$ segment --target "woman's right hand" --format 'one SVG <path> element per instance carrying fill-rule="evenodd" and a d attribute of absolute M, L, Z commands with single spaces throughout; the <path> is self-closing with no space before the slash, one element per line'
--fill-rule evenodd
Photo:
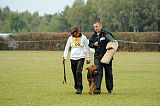
<path fill-rule="evenodd" d="M 65 63 L 66 58 L 65 60 L 63 56 L 63 61 L 62 61 L 64 65 Z"/>

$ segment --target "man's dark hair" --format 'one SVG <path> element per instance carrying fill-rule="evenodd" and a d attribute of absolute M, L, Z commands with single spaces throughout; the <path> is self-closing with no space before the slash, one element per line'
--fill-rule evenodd
<path fill-rule="evenodd" d="M 94 21 L 94 23 L 92 24 L 94 24 L 98 23 L 102 25 L 103 24 L 99 21 Z"/>

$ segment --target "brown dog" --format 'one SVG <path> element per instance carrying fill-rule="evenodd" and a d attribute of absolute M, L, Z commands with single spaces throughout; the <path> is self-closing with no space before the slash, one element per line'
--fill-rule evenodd
<path fill-rule="evenodd" d="M 95 65 L 91 65 L 91 66 L 86 68 L 87 71 L 88 69 L 87 78 L 87 79 L 89 83 L 89 88 L 88 93 L 91 94 L 92 94 L 95 88 L 95 75 L 97 72 L 97 67 Z"/>

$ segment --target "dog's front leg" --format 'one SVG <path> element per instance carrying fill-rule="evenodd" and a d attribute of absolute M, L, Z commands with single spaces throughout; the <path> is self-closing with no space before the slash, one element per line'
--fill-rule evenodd
<path fill-rule="evenodd" d="M 92 83 L 90 89 L 91 87 L 92 94 L 95 88 L 95 83 L 92 79 Z"/>
<path fill-rule="evenodd" d="M 92 94 L 94 89 L 95 89 L 95 85 L 94 80 L 91 80 L 90 83 L 89 89 L 88 93 L 91 94 Z"/>
<path fill-rule="evenodd" d="M 92 80 L 89 80 L 89 86 L 88 93 L 91 94 L 92 94 L 92 87 L 91 89 L 92 85 Z"/>

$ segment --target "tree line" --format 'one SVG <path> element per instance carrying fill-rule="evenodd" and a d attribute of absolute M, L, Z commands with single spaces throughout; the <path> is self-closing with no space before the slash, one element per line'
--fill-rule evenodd
<path fill-rule="evenodd" d="M 19 13 L 21 12 L 15 11 L 11 11 L 9 7 L 7 6 L 3 8 L 0 7 L 0 33 L 6 33 L 10 32 L 14 33 L 29 32 L 70 32 L 72 27 L 75 26 L 79 26 L 81 27 L 83 32 L 89 32 L 93 31 L 93 22 L 98 20 L 102 22 L 103 23 L 103 27 L 109 31 L 114 32 L 151 32 L 160 31 L 160 1 L 158 0 L 88 0 L 85 4 L 84 0 L 75 0 L 72 6 L 71 7 L 67 5 L 66 6 L 62 12 L 58 12 L 54 14 L 45 14 L 44 16 L 40 16 L 38 12 L 31 13 L 26 10 L 26 11 Z"/>

